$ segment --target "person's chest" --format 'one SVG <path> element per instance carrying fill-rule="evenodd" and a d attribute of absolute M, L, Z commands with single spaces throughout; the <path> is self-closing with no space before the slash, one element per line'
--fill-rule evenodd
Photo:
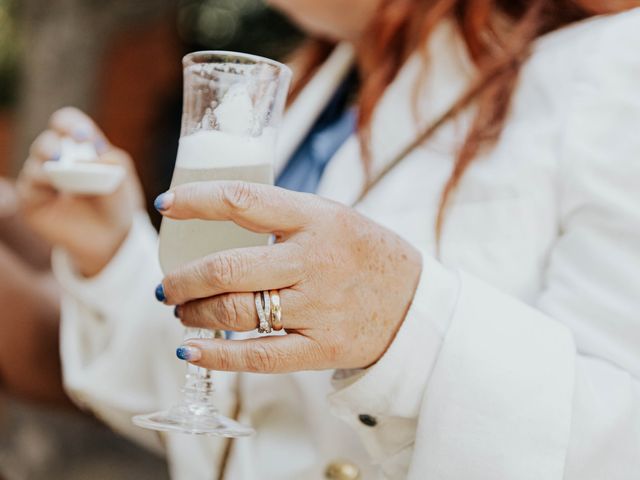
<path fill-rule="evenodd" d="M 542 142 L 532 131 L 536 127 L 530 123 L 522 129 L 515 127 L 503 137 L 492 154 L 477 160 L 465 174 L 445 211 L 444 223 L 439 238 L 435 231 L 443 188 L 451 174 L 454 156 L 442 143 L 448 133 L 454 134 L 453 127 L 443 132 L 439 140 L 416 150 L 386 176 L 355 208 L 368 217 L 395 232 L 411 243 L 424 254 L 437 256 L 446 266 L 466 271 L 526 301 L 533 301 L 542 286 L 543 272 L 549 250 L 558 233 L 558 201 L 556 191 L 557 169 L 552 137 Z M 358 191 L 351 186 L 359 180 L 360 159 L 348 152 L 357 149 L 356 142 L 348 142 L 328 166 L 318 194 L 350 205 Z"/>
<path fill-rule="evenodd" d="M 365 215 L 402 236 L 427 255 L 437 255 L 445 265 L 466 271 L 527 302 L 534 302 L 543 285 L 543 277 L 549 251 L 559 234 L 561 130 L 564 105 L 561 91 L 551 92 L 546 79 L 540 84 L 535 71 L 527 73 L 514 98 L 512 111 L 502 135 L 493 149 L 475 160 L 464 176 L 446 212 L 446 218 L 438 246 L 435 226 L 442 190 L 451 174 L 457 149 L 465 130 L 464 120 L 446 125 L 434 138 L 412 152 L 359 202 L 358 198 L 365 180 L 365 172 L 356 135 L 349 138 L 333 157 L 324 171 L 317 194 L 356 207 Z M 235 451 L 235 466 L 245 475 L 233 478 L 322 478 L 328 465 L 345 460 L 358 466 L 367 478 L 377 478 L 375 468 L 359 444 L 355 433 L 331 415 L 325 397 L 331 390 L 329 379 L 331 372 L 301 374 L 272 377 L 248 376 L 243 391 L 245 416 L 261 433 Z M 379 169 L 414 138 L 419 128 L 411 107 L 412 75 L 399 77 L 381 102 L 372 130 L 373 170 Z M 464 75 L 444 58 L 427 94 L 434 101 L 428 102 L 424 124 L 441 113 L 466 86 Z M 280 446 L 281 455 L 273 455 L 274 445 Z"/>
<path fill-rule="evenodd" d="M 542 67 L 534 62 L 526 69 L 513 99 L 512 108 L 503 131 L 496 144 L 473 161 L 462 177 L 447 206 L 441 236 L 437 236 L 435 227 L 443 190 L 452 173 L 456 154 L 466 133 L 469 116 L 447 123 L 430 139 L 414 150 L 386 174 L 364 198 L 359 198 L 366 176 L 357 137 L 353 135 L 329 162 L 319 186 L 318 194 L 355 207 L 362 213 L 399 234 L 426 254 L 435 255 L 447 266 L 464 270 L 528 302 L 533 302 L 543 285 L 543 274 L 550 248 L 559 235 L 560 193 L 561 188 L 562 124 L 568 102 L 562 102 L 562 89 L 551 89 L 552 79 L 544 78 L 547 60 L 543 58 Z M 379 106 L 372 128 L 373 162 L 368 172 L 374 176 L 419 133 L 421 126 L 416 123 L 410 100 L 411 74 L 394 83 Z M 464 88 L 464 76 L 452 69 L 448 73 L 443 66 L 426 97 L 439 98 L 439 102 L 427 103 L 425 124 L 437 116 Z"/>

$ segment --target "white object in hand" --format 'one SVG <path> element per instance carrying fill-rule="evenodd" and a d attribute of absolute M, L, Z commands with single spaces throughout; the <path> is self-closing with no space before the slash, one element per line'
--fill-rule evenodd
<path fill-rule="evenodd" d="M 107 195 L 114 192 L 124 179 L 126 171 L 121 165 L 106 164 L 97 162 L 98 154 L 92 142 L 77 142 L 70 138 L 63 138 L 61 146 L 61 153 L 59 161 L 48 161 L 44 163 L 43 168 L 53 186 L 58 190 L 62 192 L 85 195 Z"/>

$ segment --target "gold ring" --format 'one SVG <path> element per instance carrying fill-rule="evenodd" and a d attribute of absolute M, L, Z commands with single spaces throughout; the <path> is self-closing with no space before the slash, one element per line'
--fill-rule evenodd
<path fill-rule="evenodd" d="M 276 290 L 270 290 L 269 294 L 271 301 L 271 321 L 272 327 L 274 331 L 279 331 L 283 329 L 282 316 L 282 312 L 279 292 Z"/>

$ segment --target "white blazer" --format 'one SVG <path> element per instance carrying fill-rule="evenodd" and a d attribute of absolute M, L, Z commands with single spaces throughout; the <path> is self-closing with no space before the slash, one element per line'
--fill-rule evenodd
<path fill-rule="evenodd" d="M 339 461 L 357 466 L 362 479 L 615 480 L 640 478 L 640 9 L 624 14 L 582 22 L 541 38 L 523 72 L 504 131 L 495 147 L 475 161 L 464 176 L 446 218 L 440 259 L 435 258 L 434 220 L 441 190 L 452 169 L 453 152 L 463 136 L 469 118 L 450 123 L 396 168 L 356 207 L 364 214 L 399 233 L 423 252 L 424 268 L 413 304 L 393 344 L 378 363 L 355 377 L 331 381 L 332 372 L 305 372 L 288 375 L 241 375 L 242 419 L 253 423 L 259 435 L 237 442 L 233 447 L 227 478 L 235 480 L 322 479 L 329 464 Z M 174 479 L 215 479 L 224 441 L 199 437 L 155 434 L 132 426 L 130 416 L 166 407 L 173 402 L 183 381 L 184 364 L 173 357 L 183 330 L 169 308 L 153 300 L 153 289 L 162 277 L 156 258 L 156 234 L 142 215 L 114 260 L 97 278 L 82 281 L 71 269 L 63 251 L 54 253 L 54 270 L 63 286 L 62 351 L 66 385 L 71 396 L 115 429 L 143 444 L 166 451 Z M 432 65 L 419 106 L 425 125 L 446 109 L 468 85 L 473 70 L 455 28 L 447 22 L 437 29 L 430 44 Z M 410 102 L 420 60 L 411 58 L 381 100 L 372 124 L 373 169 L 380 169 L 418 133 Z M 340 47 L 290 110 L 283 131 L 281 159 L 297 146 L 351 63 L 350 47 Z M 350 138 L 330 161 L 318 194 L 349 204 L 356 200 L 364 178 L 356 137 Z M 233 408 L 232 374 L 219 374 L 217 399 L 222 411 Z M 377 424 L 369 427 L 359 420 L 360 413 L 375 417 Z"/>

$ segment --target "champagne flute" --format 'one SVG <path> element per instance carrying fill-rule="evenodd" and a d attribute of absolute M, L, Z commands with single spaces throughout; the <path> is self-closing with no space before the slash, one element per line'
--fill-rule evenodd
<path fill-rule="evenodd" d="M 193 52 L 184 57 L 184 97 L 180 143 L 171 186 L 197 181 L 230 180 L 273 184 L 277 129 L 282 116 L 291 76 L 289 68 L 275 61 L 256 56 L 222 51 Z M 139 426 L 155 430 L 232 437 L 248 436 L 254 433 L 253 429 L 219 413 L 213 403 L 214 388 L 211 371 L 188 363 L 182 398 L 178 403 L 167 410 L 134 417 L 133 422 Z M 228 221 L 176 220 L 163 218 L 160 234 L 159 258 L 163 272 L 167 273 L 182 265 L 221 250 L 269 244 L 270 235 L 251 232 Z M 205 338 L 222 337 L 223 333 L 197 329 L 187 329 L 186 338 Z"/>

